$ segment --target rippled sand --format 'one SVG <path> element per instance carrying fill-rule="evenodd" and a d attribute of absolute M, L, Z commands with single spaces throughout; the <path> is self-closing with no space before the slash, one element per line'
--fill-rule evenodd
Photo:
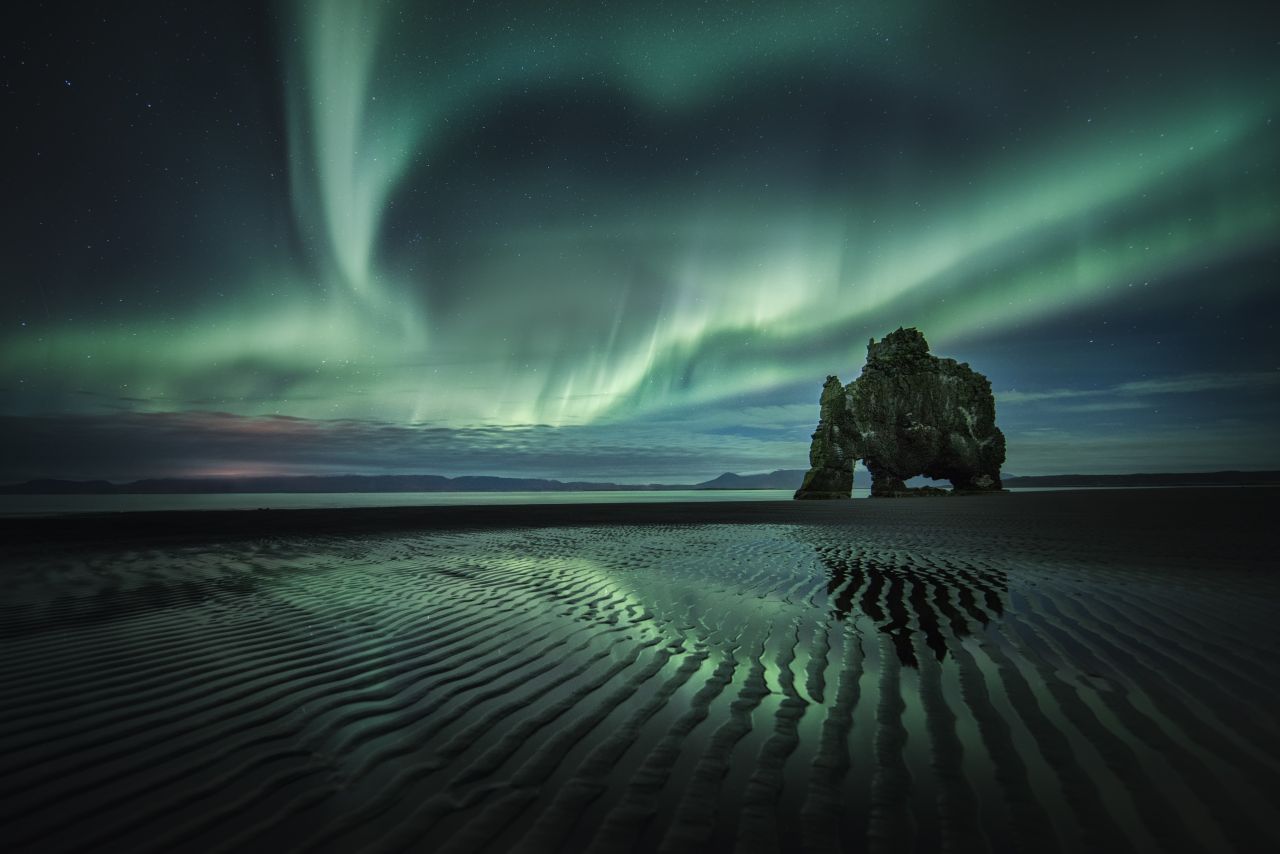
<path fill-rule="evenodd" d="M 751 522 L 692 506 L 575 526 L 573 507 L 520 527 L 275 537 L 145 548 L 137 542 L 21 551 L 7 559 L 0 708 L 0 839 L 9 850 L 848 851 L 1268 851 L 1280 847 L 1280 680 L 1274 629 L 1280 590 L 1268 537 L 1277 504 L 1273 489 L 1000 496 L 744 509 Z"/>

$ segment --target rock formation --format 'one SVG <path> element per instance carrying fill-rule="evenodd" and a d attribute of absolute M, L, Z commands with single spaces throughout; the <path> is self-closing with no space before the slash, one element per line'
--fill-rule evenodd
<path fill-rule="evenodd" d="M 938 489 L 908 490 L 904 481 L 917 475 L 950 481 L 955 492 L 984 492 L 1001 490 L 1000 469 L 1005 457 L 1005 439 L 995 424 L 994 400 L 988 379 L 965 364 L 931 355 L 923 335 L 915 328 L 899 329 L 878 342 L 869 341 L 866 364 L 860 377 L 841 389 L 838 378 L 829 376 L 822 392 L 820 421 L 811 446 L 809 471 L 796 499 L 847 498 L 851 495 L 853 461 L 861 458 L 872 476 L 872 496 L 936 494 Z"/>
<path fill-rule="evenodd" d="M 853 414 L 850 410 L 846 391 L 836 376 L 828 376 L 820 400 L 820 418 L 818 426 L 812 437 L 810 456 L 811 467 L 805 476 L 802 485 L 795 495 L 796 499 L 826 499 L 851 497 L 854 458 L 851 454 L 851 441 L 854 436 Z"/>

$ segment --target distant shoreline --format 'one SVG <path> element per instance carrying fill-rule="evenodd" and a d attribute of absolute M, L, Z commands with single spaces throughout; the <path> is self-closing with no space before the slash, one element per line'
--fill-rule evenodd
<path fill-rule="evenodd" d="M 1084 475 L 1080 474 L 1010 477 L 1003 478 L 1003 485 L 1008 488 L 1031 487 L 1084 487 L 1237 486 L 1280 485 L 1280 471 L 1221 471 L 1202 473 L 1143 473 L 1116 475 Z"/>
<path fill-rule="evenodd" d="M 0 486 L 0 495 L 151 495 L 373 493 L 538 492 L 694 491 L 798 489 L 805 470 L 779 470 L 765 474 L 745 475 L 726 473 L 708 481 L 691 484 L 638 484 L 481 476 L 397 475 L 372 476 L 356 475 L 236 478 L 176 478 L 139 480 L 126 483 L 42 479 Z M 1003 481 L 1006 488 L 1060 487 L 1144 487 L 1280 485 L 1280 471 L 1248 471 L 1226 470 L 1213 472 L 1006 476 Z M 863 470 L 855 473 L 855 488 L 869 488 L 869 483 Z"/>
<path fill-rule="evenodd" d="M 85 547 L 90 548 L 201 542 L 285 536 L 315 537 L 522 528 L 721 524 L 846 524 L 859 521 L 919 526 L 935 516 L 940 519 L 1006 517 L 1019 524 L 1032 519 L 1041 524 L 1082 514 L 1108 526 L 1131 526 L 1139 519 L 1172 532 L 1215 516 L 1252 529 L 1275 512 L 1280 492 L 1247 488 L 1229 489 L 1190 487 L 1110 490 L 1057 490 L 959 498 L 871 499 L 852 501 L 738 501 L 366 507 L 275 510 L 169 510 L 0 518 L 0 555 Z M 1224 545 L 1233 543 L 1226 522 L 1219 533 Z"/>
<path fill-rule="evenodd" d="M 692 484 L 626 484 L 590 481 L 564 481 L 542 478 L 516 478 L 489 476 L 394 475 L 349 475 L 147 479 L 120 483 L 103 480 L 80 481 L 44 478 L 0 486 L 0 495 L 113 495 L 338 493 L 571 492 L 672 491 L 767 489 L 797 489 L 803 478 L 804 470 L 778 470 L 770 473 L 751 475 L 723 474 L 711 480 Z"/>

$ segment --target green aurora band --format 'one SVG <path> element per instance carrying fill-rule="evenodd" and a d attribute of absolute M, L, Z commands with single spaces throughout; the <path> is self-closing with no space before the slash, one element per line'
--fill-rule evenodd
<path fill-rule="evenodd" d="M 1040 126 L 1024 130 L 1016 150 L 969 158 L 949 174 L 902 173 L 895 181 L 871 181 L 855 168 L 828 182 L 817 165 L 795 164 L 804 179 L 771 187 L 768 170 L 740 162 L 710 162 L 617 200 L 607 182 L 580 185 L 581 204 L 569 215 L 549 204 L 543 217 L 504 215 L 502 198 L 535 195 L 540 184 L 495 187 L 490 229 L 454 246 L 448 300 L 437 299 L 439 268 L 413 254 L 390 224 L 427 201 L 414 194 L 442 169 L 458 134 L 484 140 L 486 117 L 533 90 L 551 96 L 594 79 L 663 121 L 682 121 L 733 96 L 745 75 L 791 75 L 840 60 L 878 83 L 935 97 L 941 81 L 895 62 L 897 43 L 915 44 L 924 15 L 817 3 L 730 20 L 673 4 L 660 24 L 643 11 L 553 12 L 512 21 L 465 22 L 500 36 L 469 40 L 458 11 L 416 16 L 410 3 L 299 0 L 281 14 L 290 195 L 303 256 L 270 259 L 253 280 L 225 282 L 223 301 L 192 302 L 191 310 L 62 320 L 0 342 L 11 413 L 86 409 L 85 393 L 109 408 L 156 412 L 203 408 L 247 416 L 274 414 L 451 426 L 612 424 L 674 407 L 723 401 L 855 370 L 865 338 L 904 324 L 924 328 L 936 350 L 1124 298 L 1147 283 L 1151 301 L 1190 302 L 1229 291 L 1230 283 L 1203 284 L 1201 292 L 1160 292 L 1162 282 L 1267 248 L 1278 233 L 1274 78 L 1128 95 L 1095 94 L 1095 107 L 1053 112 Z"/>

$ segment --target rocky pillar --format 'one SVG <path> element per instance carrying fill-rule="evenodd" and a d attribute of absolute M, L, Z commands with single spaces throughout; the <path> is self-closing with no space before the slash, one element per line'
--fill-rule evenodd
<path fill-rule="evenodd" d="M 850 446 L 855 434 L 852 428 L 852 415 L 844 388 L 836 376 L 828 376 L 820 400 L 820 421 L 812 437 L 810 456 L 811 467 L 806 474 L 801 487 L 794 495 L 794 499 L 833 499 L 850 498 L 852 494 L 854 457 Z"/>

